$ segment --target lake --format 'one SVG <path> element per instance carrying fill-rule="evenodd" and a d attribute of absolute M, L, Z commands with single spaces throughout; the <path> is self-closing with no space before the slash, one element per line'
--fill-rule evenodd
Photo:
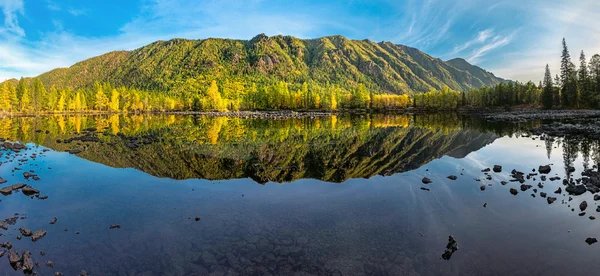
<path fill-rule="evenodd" d="M 26 143 L 26 149 L 2 149 L 0 176 L 7 181 L 0 188 L 23 182 L 40 191 L 30 196 L 19 190 L 0 197 L 0 219 L 18 217 L 6 230 L 0 229 L 0 243 L 8 242 L 20 253 L 30 250 L 37 275 L 79 275 L 82 270 L 92 275 L 594 275 L 599 269 L 600 244 L 586 244 L 586 237 L 599 238 L 600 222 L 595 220 L 597 204 L 590 192 L 577 196 L 567 194 L 562 181 L 581 178 L 581 173 L 600 164 L 600 140 L 530 136 L 528 130 L 548 122 L 535 121 L 517 124 L 491 123 L 474 117 L 456 114 L 397 115 L 339 115 L 312 118 L 271 120 L 183 115 L 144 115 L 78 116 L 43 116 L 0 119 L 0 138 Z M 1 275 L 23 275 L 23 271 L 14 271 L 7 254 L 0 258 Z M 47 234 L 35 242 L 18 229 L 47 230 Z M 451 234 L 459 246 L 448 260 L 442 258 Z M 554 181 L 540 179 L 539 165 L 552 165 L 548 177 L 561 177 Z M 523 172 L 524 191 L 511 174 L 512 169 Z M 500 164 L 502 172 L 481 172 Z M 581 216 L 580 203 L 585 200 L 589 206 Z M 558 198 L 550 205 L 547 197 Z M 432 181 L 424 185 L 424 176 Z"/>

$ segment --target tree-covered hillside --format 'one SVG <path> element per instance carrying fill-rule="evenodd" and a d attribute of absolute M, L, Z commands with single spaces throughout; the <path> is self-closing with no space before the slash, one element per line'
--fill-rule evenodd
<path fill-rule="evenodd" d="M 215 79 L 220 86 L 227 82 L 242 82 L 247 88 L 251 82 L 260 85 L 283 81 L 294 87 L 313 82 L 321 86 L 336 85 L 347 90 L 355 89 L 360 84 L 377 93 L 404 94 L 415 92 L 425 92 L 446 86 L 453 90 L 463 91 L 472 88 L 495 85 L 503 81 L 492 74 L 467 63 L 446 62 L 428 55 L 416 49 L 387 42 L 376 43 L 368 40 L 350 40 L 341 36 L 334 36 L 304 40 L 289 36 L 268 37 L 261 34 L 248 41 L 212 38 L 199 40 L 175 39 L 167 41 L 159 41 L 133 51 L 113 52 L 77 63 L 69 68 L 55 69 L 38 77 L 48 86 L 54 85 L 58 88 L 69 86 L 75 89 L 93 86 L 94 82 L 109 82 L 113 85 L 153 91 L 183 92 L 195 83 L 208 84 Z"/>

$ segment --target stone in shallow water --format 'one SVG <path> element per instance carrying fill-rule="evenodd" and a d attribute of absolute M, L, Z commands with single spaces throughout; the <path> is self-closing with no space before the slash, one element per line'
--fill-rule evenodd
<path fill-rule="evenodd" d="M 518 191 L 516 189 L 512 188 L 510 188 L 509 192 L 513 195 L 517 195 L 518 193 Z"/>
<path fill-rule="evenodd" d="M 494 165 L 493 170 L 494 172 L 498 173 L 502 172 L 502 166 L 498 165 Z"/>
<path fill-rule="evenodd" d="M 45 236 L 46 235 L 46 231 L 44 230 L 37 230 L 39 231 L 35 231 L 32 236 L 32 241 L 34 242 L 39 240 Z"/>
<path fill-rule="evenodd" d="M 539 166 L 538 171 L 538 172 L 543 174 L 547 174 L 551 172 L 551 169 L 550 165 L 543 165 L 545 166 Z"/>
<path fill-rule="evenodd" d="M 453 236 L 449 236 L 448 241 L 448 243 L 444 252 L 442 255 L 442 259 L 447 260 L 449 260 L 454 253 L 455 252 L 458 250 L 458 244 L 454 237 Z"/>
<path fill-rule="evenodd" d="M 586 201 L 584 201 L 580 203 L 579 207 L 581 211 L 584 211 L 586 209 L 588 205 Z"/>
<path fill-rule="evenodd" d="M 430 179 L 426 177 L 425 176 L 422 180 L 423 185 L 424 184 L 428 184 L 432 183 L 431 179 Z"/>
<path fill-rule="evenodd" d="M 451 175 L 447 177 L 448 179 L 453 180 L 457 180 L 457 176 L 453 175 Z"/>
<path fill-rule="evenodd" d="M 589 245 L 591 245 L 597 242 L 597 240 L 598 239 L 589 237 L 584 241 Z"/>
<path fill-rule="evenodd" d="M 552 204 L 555 200 L 556 202 L 556 198 L 554 197 L 547 197 L 547 200 L 548 204 Z"/>

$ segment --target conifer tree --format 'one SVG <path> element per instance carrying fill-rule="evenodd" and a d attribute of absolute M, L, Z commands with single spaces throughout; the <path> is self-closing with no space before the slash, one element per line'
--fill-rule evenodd
<path fill-rule="evenodd" d="M 552 108 L 554 101 L 554 89 L 552 81 L 552 77 L 550 71 L 549 65 L 547 64 L 546 66 L 544 79 L 543 82 L 542 102 L 544 109 L 548 109 Z"/>

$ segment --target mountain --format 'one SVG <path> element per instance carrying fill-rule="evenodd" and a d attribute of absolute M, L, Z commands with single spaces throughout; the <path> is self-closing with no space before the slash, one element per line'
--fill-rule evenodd
<path fill-rule="evenodd" d="M 477 66 L 472 65 L 465 60 L 461 58 L 456 58 L 445 62 L 461 70 L 466 71 L 480 80 L 487 82 L 492 82 L 500 80 L 502 82 L 506 82 L 506 80 L 497 77 L 492 73 L 485 70 Z"/>
<path fill-rule="evenodd" d="M 351 40 L 341 36 L 332 36 L 313 39 L 300 39 L 290 36 L 268 36 L 261 34 L 250 40 L 238 40 L 213 38 L 197 40 L 177 39 L 156 42 L 132 51 L 120 51 L 112 52 L 80 62 L 68 68 L 55 69 L 39 76 L 43 83 L 49 86 L 80 88 L 91 87 L 94 82 L 109 82 L 114 85 L 154 91 L 169 91 L 176 93 L 187 89 L 191 79 L 202 82 L 216 80 L 220 83 L 227 81 L 238 81 L 248 85 L 252 82 L 262 84 L 284 81 L 294 85 L 310 82 L 322 85 L 333 85 L 350 90 L 363 83 L 369 90 L 383 93 L 402 94 L 440 89 L 445 86 L 459 91 L 486 86 L 492 86 L 505 81 L 461 59 L 456 59 L 445 62 L 413 48 L 388 42 L 374 42 L 367 40 Z"/>

